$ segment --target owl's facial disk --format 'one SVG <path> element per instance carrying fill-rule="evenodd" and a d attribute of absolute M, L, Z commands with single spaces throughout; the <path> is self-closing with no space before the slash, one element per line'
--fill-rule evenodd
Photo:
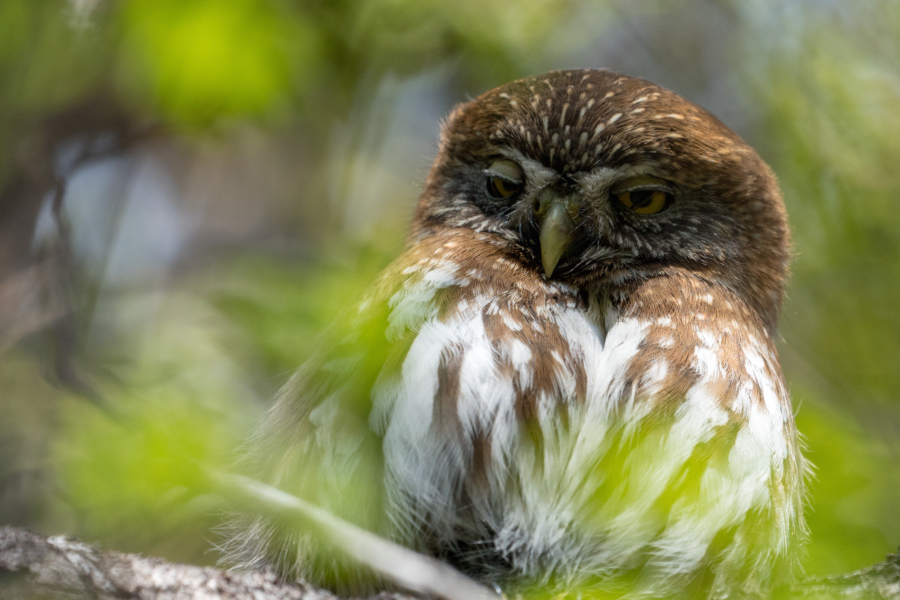
<path fill-rule="evenodd" d="M 766 321 L 774 326 L 790 254 L 786 217 L 775 177 L 753 150 L 712 115 L 683 98 L 645 80 L 602 70 L 556 71 L 506 84 L 456 108 L 442 132 L 441 150 L 430 175 L 413 223 L 413 241 L 443 227 L 468 229 L 491 235 L 492 242 L 504 244 L 513 259 L 549 278 L 573 284 L 623 285 L 625 281 L 659 276 L 676 269 L 721 282 L 750 300 Z"/>
<path fill-rule="evenodd" d="M 487 193 L 491 198 L 509 203 L 508 226 L 519 233 L 520 241 L 531 248 L 535 256 L 539 257 L 545 277 L 550 278 L 563 258 L 570 272 L 572 266 L 596 259 L 625 259 L 638 257 L 640 253 L 626 245 L 613 246 L 613 229 L 621 216 L 615 212 L 629 213 L 635 219 L 649 219 L 668 209 L 674 201 L 674 185 L 659 177 L 647 173 L 648 169 L 631 167 L 617 170 L 602 168 L 565 177 L 534 161 L 507 150 L 511 157 L 494 160 L 485 172 Z"/>

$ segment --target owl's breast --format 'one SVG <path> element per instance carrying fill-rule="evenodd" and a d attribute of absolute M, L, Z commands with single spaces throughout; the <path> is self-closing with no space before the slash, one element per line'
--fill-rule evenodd
<path fill-rule="evenodd" d="M 482 480 L 497 471 L 500 463 L 510 460 L 510 450 L 518 444 L 524 430 L 540 422 L 558 422 L 584 405 L 591 368 L 603 351 L 602 313 L 565 286 L 513 279 L 506 287 L 495 278 L 484 282 L 471 268 L 461 272 L 444 263 L 440 269 L 429 269 L 399 290 L 391 299 L 389 335 L 412 337 L 402 363 L 383 372 L 373 394 L 372 426 L 384 435 L 386 460 L 391 471 L 408 484 L 420 488 L 409 492 L 416 498 L 450 497 L 451 487 L 469 484 L 476 470 Z"/>
<path fill-rule="evenodd" d="M 388 510 L 397 538 L 451 561 L 472 574 L 499 579 L 555 578 L 560 581 L 607 580 L 634 569 L 650 572 L 648 585 L 657 591 L 716 567 L 704 580 L 720 587 L 751 579 L 766 581 L 791 564 L 792 533 L 803 528 L 800 507 L 802 461 L 776 358 L 765 343 L 737 345 L 723 331 L 723 316 L 704 322 L 616 309 L 594 296 L 520 272 L 501 257 L 475 267 L 458 264 L 439 255 L 406 267 L 406 280 L 388 299 L 387 335 L 403 348 L 403 358 L 386 366 L 373 389 L 370 425 L 383 439 Z"/>

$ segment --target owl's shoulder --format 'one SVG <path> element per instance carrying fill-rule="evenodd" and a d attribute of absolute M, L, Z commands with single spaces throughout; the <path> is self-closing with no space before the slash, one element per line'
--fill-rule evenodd
<path fill-rule="evenodd" d="M 670 377 L 662 386 L 683 396 L 689 389 L 701 386 L 709 388 L 722 408 L 748 410 L 747 402 L 762 403 L 768 411 L 787 419 L 790 412 L 789 402 L 772 333 L 761 318 L 736 292 L 721 284 L 690 273 L 674 271 L 669 275 L 644 281 L 614 303 L 621 323 L 631 323 L 630 336 L 640 338 L 640 352 L 630 367 L 634 374 L 652 370 L 665 371 Z"/>

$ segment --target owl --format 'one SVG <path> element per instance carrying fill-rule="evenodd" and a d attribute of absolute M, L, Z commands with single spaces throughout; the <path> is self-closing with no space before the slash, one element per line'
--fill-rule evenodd
<path fill-rule="evenodd" d="M 544 590 L 629 598 L 668 597 L 712 598 L 765 593 L 791 578 L 804 536 L 804 461 L 773 339 L 791 250 L 786 215 L 775 177 L 754 151 L 715 117 L 676 94 L 641 79 L 603 70 L 556 71 L 501 86 L 455 108 L 443 126 L 439 150 L 416 209 L 405 251 L 323 337 L 319 353 L 288 382 L 250 445 L 244 465 L 254 475 L 411 548 L 446 561 L 470 576 L 510 591 Z M 259 518 L 236 520 L 228 547 L 233 563 L 252 568 L 274 563 L 283 573 L 358 594 L 376 584 L 306 535 Z"/>

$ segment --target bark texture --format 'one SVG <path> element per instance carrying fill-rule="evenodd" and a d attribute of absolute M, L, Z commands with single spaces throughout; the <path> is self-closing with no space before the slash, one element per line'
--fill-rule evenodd
<path fill-rule="evenodd" d="M 19 528 L 3 527 L 0 531 L 0 597 L 4 600 L 34 600 L 40 598 L 111 600 L 337 600 L 333 594 L 305 584 L 283 582 L 272 572 L 234 573 L 211 568 L 169 563 L 159 559 L 101 550 L 73 539 L 60 536 L 47 538 Z M 776 594 L 778 598 L 834 600 L 839 599 L 900 600 L 900 554 L 893 554 L 881 563 L 846 575 L 808 579 Z M 393 593 L 383 593 L 366 600 L 412 600 L 409 596 Z"/>
<path fill-rule="evenodd" d="M 130 554 L 103 551 L 73 539 L 60 536 L 46 538 L 20 528 L 0 527 L 0 598 L 7 600 L 30 600 L 38 598 L 89 598 L 93 600 L 239 600 L 336 600 L 334 595 L 307 585 L 281 582 L 273 572 L 233 573 L 210 568 L 169 563 L 159 559 Z M 404 600 L 400 595 L 384 594 L 378 596 L 378 600 Z"/>

